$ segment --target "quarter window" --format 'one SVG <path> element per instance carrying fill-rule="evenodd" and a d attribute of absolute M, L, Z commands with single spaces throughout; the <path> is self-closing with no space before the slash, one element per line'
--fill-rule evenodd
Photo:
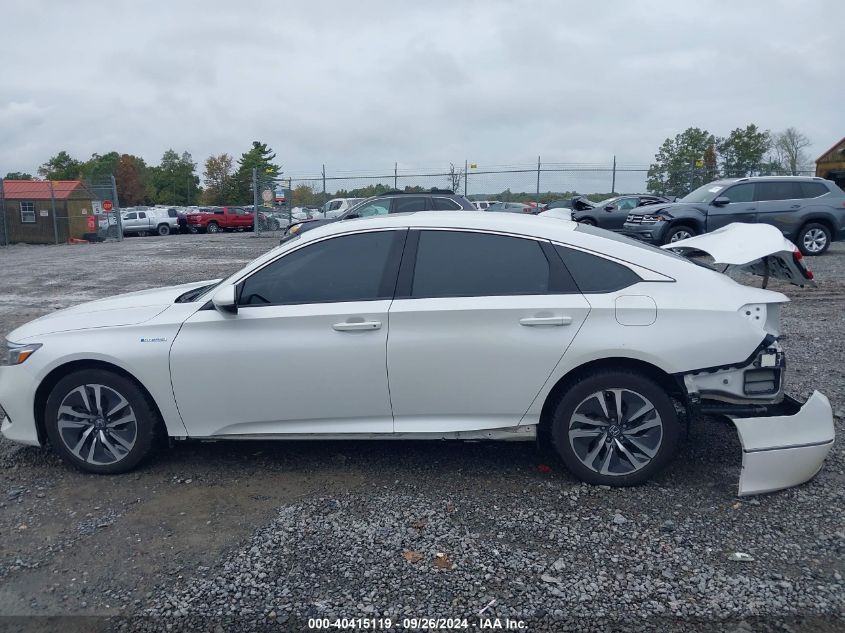
<path fill-rule="evenodd" d="M 535 240 L 480 233 L 452 231 L 421 231 L 419 238 L 416 262 L 410 296 L 415 298 L 432 297 L 489 296 L 547 294 L 550 286 L 550 265 L 539 243 Z"/>
<path fill-rule="evenodd" d="M 282 257 L 254 273 L 244 281 L 240 296 L 240 305 L 251 306 L 338 302 L 373 300 L 392 297 L 395 284 L 396 266 L 388 267 L 392 245 L 397 235 L 397 231 L 380 231 L 331 238 L 302 248 Z"/>
<path fill-rule="evenodd" d="M 359 217 L 367 217 L 386 214 L 389 212 L 390 200 L 388 199 L 383 199 L 379 200 L 376 200 L 360 208 L 357 212 Z"/>
<path fill-rule="evenodd" d="M 802 192 L 800 187 L 800 183 L 783 181 L 777 181 L 773 182 L 758 182 L 756 185 L 756 201 L 769 201 L 798 199 L 803 197 Z"/>
<path fill-rule="evenodd" d="M 447 198 L 436 197 L 432 199 L 433 210 L 458 210 L 462 209 L 461 205 L 455 201 Z M 487 203 L 481 203 L 481 208 L 485 208 Z"/>
<path fill-rule="evenodd" d="M 584 252 L 556 245 L 555 248 L 578 287 L 582 293 L 609 293 L 625 288 L 642 280 L 638 275 L 628 268 L 616 262 Z"/>
<path fill-rule="evenodd" d="M 824 195 L 829 192 L 827 186 L 819 182 L 802 182 L 800 184 L 804 198 L 815 198 Z"/>
<path fill-rule="evenodd" d="M 36 221 L 35 202 L 21 202 L 20 205 L 21 223 L 35 223 Z"/>

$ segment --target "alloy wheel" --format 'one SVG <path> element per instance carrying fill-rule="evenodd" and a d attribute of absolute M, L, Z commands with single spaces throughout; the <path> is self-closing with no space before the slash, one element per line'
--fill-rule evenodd
<path fill-rule="evenodd" d="M 71 390 L 63 399 L 58 409 L 57 426 L 61 440 L 71 453 L 84 462 L 98 466 L 113 464 L 122 460 L 129 454 L 136 442 L 138 433 L 138 426 L 134 411 L 126 398 L 113 388 L 99 384 L 85 384 Z"/>
<path fill-rule="evenodd" d="M 689 231 L 681 229 L 672 234 L 670 239 L 670 243 L 676 242 L 681 240 L 686 239 L 693 237 L 693 236 Z"/>
<path fill-rule="evenodd" d="M 825 247 L 827 243 L 827 236 L 823 230 L 818 228 L 812 228 L 805 233 L 803 237 L 803 245 L 806 251 L 813 253 L 821 252 Z"/>
<path fill-rule="evenodd" d="M 584 466 L 599 474 L 612 476 L 627 475 L 645 468 L 657 455 L 663 439 L 663 426 L 661 417 L 653 403 L 637 392 L 627 389 L 606 389 L 592 394 L 583 400 L 576 408 L 570 419 L 568 435 L 571 448 Z"/>

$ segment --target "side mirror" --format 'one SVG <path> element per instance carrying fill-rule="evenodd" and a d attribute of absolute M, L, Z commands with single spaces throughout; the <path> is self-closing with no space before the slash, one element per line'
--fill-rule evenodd
<path fill-rule="evenodd" d="M 355 219 L 360 217 L 360 215 L 356 212 L 354 213 L 348 214 L 345 219 Z"/>
<path fill-rule="evenodd" d="M 615 206 L 611 204 L 609 204 L 604 207 L 604 209 L 605 211 L 610 212 L 614 210 L 615 208 Z"/>
<path fill-rule="evenodd" d="M 715 206 L 725 206 L 731 202 L 729 198 L 725 196 L 720 196 L 715 198 L 711 203 Z"/>
<path fill-rule="evenodd" d="M 232 285 L 226 285 L 217 290 L 212 297 L 211 301 L 215 308 L 219 311 L 233 314 L 237 314 L 238 310 L 237 301 L 236 286 Z"/>

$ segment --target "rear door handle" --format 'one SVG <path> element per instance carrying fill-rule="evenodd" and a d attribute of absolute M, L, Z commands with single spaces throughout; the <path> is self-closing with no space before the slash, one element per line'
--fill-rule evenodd
<path fill-rule="evenodd" d="M 568 316 L 559 316 L 555 317 L 528 317 L 520 319 L 520 324 L 524 326 L 559 326 L 570 325 L 572 322 L 572 318 Z"/>
<path fill-rule="evenodd" d="M 381 321 L 359 321 L 357 322 L 345 322 L 332 324 L 333 329 L 337 331 L 360 331 L 377 330 L 381 328 Z"/>

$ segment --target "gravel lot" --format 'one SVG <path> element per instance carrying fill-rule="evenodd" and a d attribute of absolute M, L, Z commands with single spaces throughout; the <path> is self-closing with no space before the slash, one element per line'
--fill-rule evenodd
<path fill-rule="evenodd" d="M 466 617 L 474 630 L 482 616 L 523 620 L 528 631 L 842 631 L 845 627 L 845 458 L 840 441 L 817 478 L 803 487 L 745 500 L 735 498 L 741 455 L 735 431 L 722 420 L 697 420 L 673 466 L 657 480 L 637 489 L 594 488 L 577 483 L 553 457 L 522 444 L 378 442 L 183 443 L 162 452 L 135 473 L 111 477 L 85 475 L 67 467 L 49 453 L 0 441 L 0 630 L 89 631 L 126 630 L 305 630 L 308 617 L 390 617 L 401 630 L 403 617 Z M 277 243 L 247 234 L 131 238 L 122 243 L 75 246 L 14 246 L 0 250 L 0 334 L 51 310 L 120 292 L 217 277 L 229 272 Z M 845 290 L 845 244 L 836 244 L 826 256 L 808 260 L 821 286 L 816 290 L 774 286 L 794 299 L 784 312 L 784 343 L 789 359 L 789 393 L 803 397 L 815 388 L 828 394 L 837 413 L 837 433 L 845 431 L 845 343 L 843 337 Z M 753 561 L 731 561 L 733 552 L 748 553 Z"/>

